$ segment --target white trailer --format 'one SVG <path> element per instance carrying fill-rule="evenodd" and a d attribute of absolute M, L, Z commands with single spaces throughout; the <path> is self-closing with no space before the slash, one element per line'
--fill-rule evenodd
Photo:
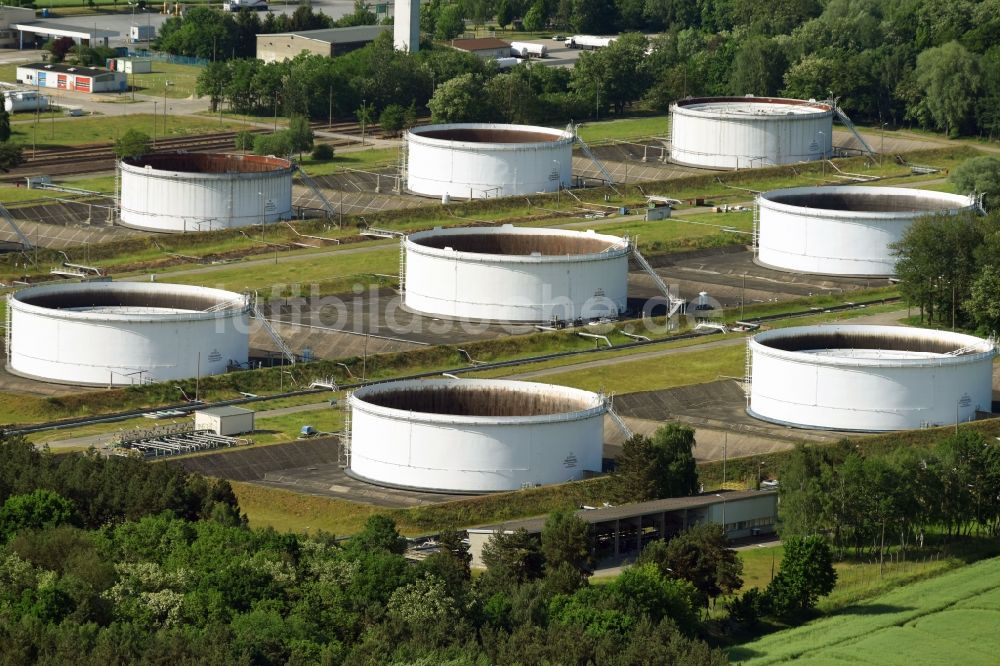
<path fill-rule="evenodd" d="M 244 9 L 251 11 L 268 11 L 268 5 L 266 1 L 262 0 L 227 0 L 224 4 L 225 11 L 234 12 L 238 12 Z"/>
<path fill-rule="evenodd" d="M 545 58 L 548 54 L 548 47 L 542 44 L 514 41 L 511 44 L 511 55 L 523 58 Z"/>
<path fill-rule="evenodd" d="M 148 25 L 134 25 L 130 27 L 130 41 L 134 43 L 142 41 L 150 41 L 155 38 L 156 30 L 156 26 Z"/>
<path fill-rule="evenodd" d="M 619 38 L 615 37 L 605 37 L 586 35 L 574 35 L 565 41 L 565 46 L 569 48 L 576 48 L 584 50 L 594 50 L 607 47 Z"/>

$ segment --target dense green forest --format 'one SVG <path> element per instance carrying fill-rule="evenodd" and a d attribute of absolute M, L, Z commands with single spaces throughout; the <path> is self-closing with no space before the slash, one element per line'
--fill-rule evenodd
<path fill-rule="evenodd" d="M 484 554 L 491 568 L 473 582 L 467 546 L 456 531 L 441 534 L 439 551 L 416 563 L 402 557 L 407 544 L 389 518 L 372 517 L 362 532 L 343 543 L 328 535 L 303 536 L 249 528 L 242 519 L 228 484 L 185 473 L 170 465 L 89 454 L 52 455 L 9 437 L 0 449 L 0 605 L 0 663 L 97 664 L 173 663 L 224 664 L 485 664 L 489 663 L 722 664 L 726 657 L 698 638 L 703 597 L 693 583 L 671 576 L 654 562 L 629 569 L 611 584 L 589 586 L 585 524 L 570 514 L 555 514 L 540 543 L 519 533 L 495 540 Z"/>
<path fill-rule="evenodd" d="M 641 110 L 663 113 L 672 101 L 688 96 L 758 94 L 824 99 L 835 96 L 856 121 L 931 129 L 949 133 L 997 137 L 1000 128 L 1000 0 L 941 2 L 937 0 L 779 0 L 767 3 L 743 0 L 556 0 L 448 3 L 436 0 L 424 9 L 422 22 L 426 37 L 441 36 L 436 21 L 449 11 L 475 23 L 533 17 L 534 28 L 604 34 L 626 32 L 607 49 L 582 54 L 577 67 L 565 69 L 523 64 L 506 73 L 471 56 L 425 42 L 423 52 L 413 55 L 393 52 L 390 34 L 363 49 L 336 58 L 301 57 L 292 62 L 265 64 L 252 60 L 215 63 L 203 73 L 200 91 L 240 112 L 269 112 L 277 105 L 285 114 L 302 113 L 321 119 L 330 113 L 351 117 L 365 99 L 378 114 L 389 105 L 431 109 L 438 120 L 498 120 L 524 122 L 565 122 Z M 160 39 L 162 49 L 205 56 L 214 43 L 219 57 L 252 55 L 221 46 L 213 21 L 236 25 L 244 18 L 224 17 L 210 21 L 186 17 Z"/>

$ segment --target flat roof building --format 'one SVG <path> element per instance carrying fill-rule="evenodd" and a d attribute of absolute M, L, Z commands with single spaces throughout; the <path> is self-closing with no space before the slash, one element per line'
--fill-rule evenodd
<path fill-rule="evenodd" d="M 342 54 L 362 47 L 375 40 L 381 33 L 391 29 L 390 25 L 366 25 L 340 28 L 323 29 L 271 34 L 257 34 L 256 57 L 265 62 L 273 62 L 291 59 L 302 53 L 307 53 L 329 57 Z"/>
<path fill-rule="evenodd" d="M 89 93 L 125 91 L 127 76 L 125 72 L 119 72 L 87 67 L 49 63 L 32 63 L 34 64 L 18 65 L 16 69 L 16 79 L 18 83 L 63 90 Z"/>
<path fill-rule="evenodd" d="M 590 524 L 591 553 L 597 561 L 623 555 L 636 555 L 651 541 L 670 538 L 694 525 L 710 523 L 723 525 L 726 536 L 731 540 L 774 532 L 777 519 L 778 492 L 762 490 L 712 493 L 576 511 L 575 515 Z M 543 516 L 489 525 L 468 529 L 473 566 L 483 567 L 482 548 L 495 532 L 511 533 L 524 528 L 530 535 L 541 535 L 547 516 Z"/>
<path fill-rule="evenodd" d="M 472 39 L 455 39 L 450 42 L 451 47 L 457 50 L 472 53 L 482 58 L 506 58 L 511 56 L 511 46 L 509 42 L 496 38 L 476 38 Z"/>

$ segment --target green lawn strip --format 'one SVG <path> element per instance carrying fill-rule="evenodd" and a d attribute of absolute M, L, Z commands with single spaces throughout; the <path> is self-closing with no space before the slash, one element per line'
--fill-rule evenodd
<path fill-rule="evenodd" d="M 109 144 L 128 130 L 137 130 L 153 136 L 153 114 L 116 115 L 113 121 L 105 117 L 80 117 L 52 122 L 41 121 L 35 131 L 33 123 L 19 123 L 12 125 L 12 141 L 27 145 L 29 155 L 33 137 L 39 149 L 81 146 L 92 144 Z M 227 122 L 220 126 L 218 121 L 189 116 L 168 116 L 166 133 L 162 115 L 157 116 L 156 136 L 171 138 L 240 129 L 238 124 Z"/>
<path fill-rule="evenodd" d="M 298 437 L 303 426 L 311 426 L 320 433 L 338 432 L 343 428 L 343 410 L 336 406 L 327 406 L 323 408 L 271 417 L 260 417 L 255 420 L 255 426 L 256 430 L 252 437 L 255 443 L 275 443 L 293 441 Z"/>
<path fill-rule="evenodd" d="M 966 612 L 954 615 L 956 605 L 966 600 L 984 597 L 992 603 L 1000 593 L 1000 557 L 972 564 L 927 580 L 896 588 L 880 596 L 843 609 L 832 616 L 795 628 L 775 633 L 732 649 L 730 655 L 733 660 L 749 664 L 773 664 L 794 660 L 798 663 L 834 663 L 844 659 L 864 661 L 878 654 L 878 663 L 902 663 L 922 654 L 930 660 L 920 659 L 923 663 L 934 663 L 936 655 L 943 654 L 941 646 L 947 644 L 948 663 L 994 663 L 995 625 L 1000 619 L 1000 612 L 984 609 L 976 616 Z M 905 650 L 900 661 L 891 657 L 894 649 Z M 919 631 L 896 631 L 900 628 L 915 628 Z M 920 630 L 922 625 L 928 624 L 927 631 Z"/>
<path fill-rule="evenodd" d="M 356 284 L 367 284 L 379 281 L 372 278 L 376 274 L 393 276 L 398 273 L 399 252 L 396 247 L 383 250 L 354 254 L 334 253 L 318 258 L 314 261 L 294 261 L 274 263 L 261 263 L 250 266 L 235 265 L 210 272 L 170 276 L 169 272 L 164 274 L 165 279 L 173 283 L 194 284 L 236 291 L 259 290 L 273 296 L 296 291 L 293 285 L 301 285 L 304 290 L 301 295 L 309 294 L 311 285 L 317 285 L 322 295 L 347 292 Z M 386 282 L 396 280 L 382 279 Z"/>
<path fill-rule="evenodd" d="M 189 98 L 195 96 L 196 82 L 204 68 L 199 66 L 169 63 L 154 61 L 152 65 L 153 72 L 128 75 L 128 85 L 133 88 L 137 94 L 162 98 L 165 91 L 167 99 Z M 224 119 L 224 124 L 233 125 L 233 123 Z M 220 123 L 216 120 L 216 127 Z"/>
<path fill-rule="evenodd" d="M 398 163 L 399 150 L 394 148 L 375 148 L 342 152 L 340 146 L 334 146 L 335 154 L 334 159 L 318 161 L 308 156 L 304 156 L 299 163 L 310 176 L 321 176 L 334 175 L 348 169 L 363 170 L 371 170 L 379 167 L 394 166 Z M 389 192 L 394 185 L 394 181 L 387 176 L 383 184 L 383 190 Z M 315 143 L 320 144 L 333 141 L 322 136 L 316 136 Z"/>
<path fill-rule="evenodd" d="M 324 531 L 340 535 L 357 533 L 368 517 L 386 510 L 373 506 L 326 497 L 303 494 L 244 482 L 231 482 L 242 511 L 248 516 L 252 527 L 271 527 L 279 531 L 296 533 Z M 404 532 L 415 533 L 404 528 Z"/>
<path fill-rule="evenodd" d="M 644 138 L 649 137 L 669 137 L 670 128 L 668 116 L 664 115 L 657 115 L 649 117 L 630 118 L 611 120 L 585 122 L 579 127 L 578 133 L 583 140 L 589 143 L 597 143 L 603 141 Z"/>
<path fill-rule="evenodd" d="M 546 375 L 543 379 L 548 383 L 608 393 L 623 393 L 656 390 L 710 382 L 722 376 L 737 376 L 742 375 L 745 355 L 745 345 L 737 344 L 730 346 L 682 353 L 651 359 L 629 360 L 623 359 L 615 363 L 585 369 Z"/>

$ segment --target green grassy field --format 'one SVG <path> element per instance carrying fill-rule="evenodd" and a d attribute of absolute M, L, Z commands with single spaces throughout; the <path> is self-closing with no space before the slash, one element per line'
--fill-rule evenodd
<path fill-rule="evenodd" d="M 157 62 L 153 62 L 153 72 L 142 74 L 128 75 L 128 84 L 134 87 L 137 94 L 153 96 L 162 98 L 165 91 L 167 99 L 184 99 L 194 95 L 197 77 L 203 68 L 197 66 Z M 15 82 L 17 64 L 0 65 L 0 81 Z M 103 94 L 96 97 L 102 101 L 115 101 L 131 99 L 131 95 Z M 46 94 L 56 94 L 56 104 L 59 100 L 59 91 L 45 90 Z"/>
<path fill-rule="evenodd" d="M 153 71 L 149 73 L 129 75 L 128 83 L 139 94 L 161 97 L 165 94 L 168 99 L 181 99 L 191 97 L 195 94 L 196 81 L 203 68 L 198 66 L 157 62 L 153 62 L 152 67 Z"/>
<path fill-rule="evenodd" d="M 897 588 L 885 594 L 843 609 L 832 616 L 796 628 L 774 633 L 756 641 L 733 648 L 729 656 L 735 663 L 768 664 L 791 662 L 807 664 L 877 663 L 910 666 L 917 664 L 995 664 L 1000 650 L 1000 636 L 995 629 L 1000 623 L 1000 557 L 973 564 L 928 580 Z"/>
<path fill-rule="evenodd" d="M 605 140 L 620 139 L 631 139 L 654 136 L 663 137 L 669 136 L 669 122 L 666 114 L 647 117 L 610 120 L 582 123 L 578 130 L 579 136 L 589 143 Z"/>
<path fill-rule="evenodd" d="M 544 381 L 548 383 L 570 386 L 587 390 L 620 393 L 664 389 L 713 381 L 721 375 L 738 376 L 743 372 L 746 345 L 736 344 L 731 346 L 705 350 L 695 350 L 657 358 L 634 360 L 625 359 L 596 367 L 545 376 Z"/>
<path fill-rule="evenodd" d="M 27 145 L 29 151 L 34 139 L 38 148 L 54 148 L 99 143 L 110 143 L 126 131 L 134 129 L 153 136 L 153 114 L 136 114 L 116 117 L 112 121 L 105 117 L 89 117 L 69 118 L 54 122 L 41 120 L 36 130 L 33 123 L 19 123 L 12 126 L 12 140 Z M 177 137 L 240 129 L 238 123 L 226 122 L 220 127 L 218 120 L 186 116 L 182 117 L 168 117 L 166 134 L 163 130 L 162 114 L 158 119 L 156 133 L 158 137 Z"/>
<path fill-rule="evenodd" d="M 335 252 L 313 261 L 299 261 L 276 263 L 263 261 L 250 267 L 238 265 L 214 271 L 169 277 L 169 281 L 186 284 L 197 284 L 238 291 L 250 289 L 271 290 L 276 286 L 297 285 L 320 285 L 321 294 L 337 293 L 348 290 L 356 283 L 372 283 L 371 275 L 379 273 L 389 275 L 398 273 L 399 251 L 395 246 L 384 250 L 354 254 Z"/>

